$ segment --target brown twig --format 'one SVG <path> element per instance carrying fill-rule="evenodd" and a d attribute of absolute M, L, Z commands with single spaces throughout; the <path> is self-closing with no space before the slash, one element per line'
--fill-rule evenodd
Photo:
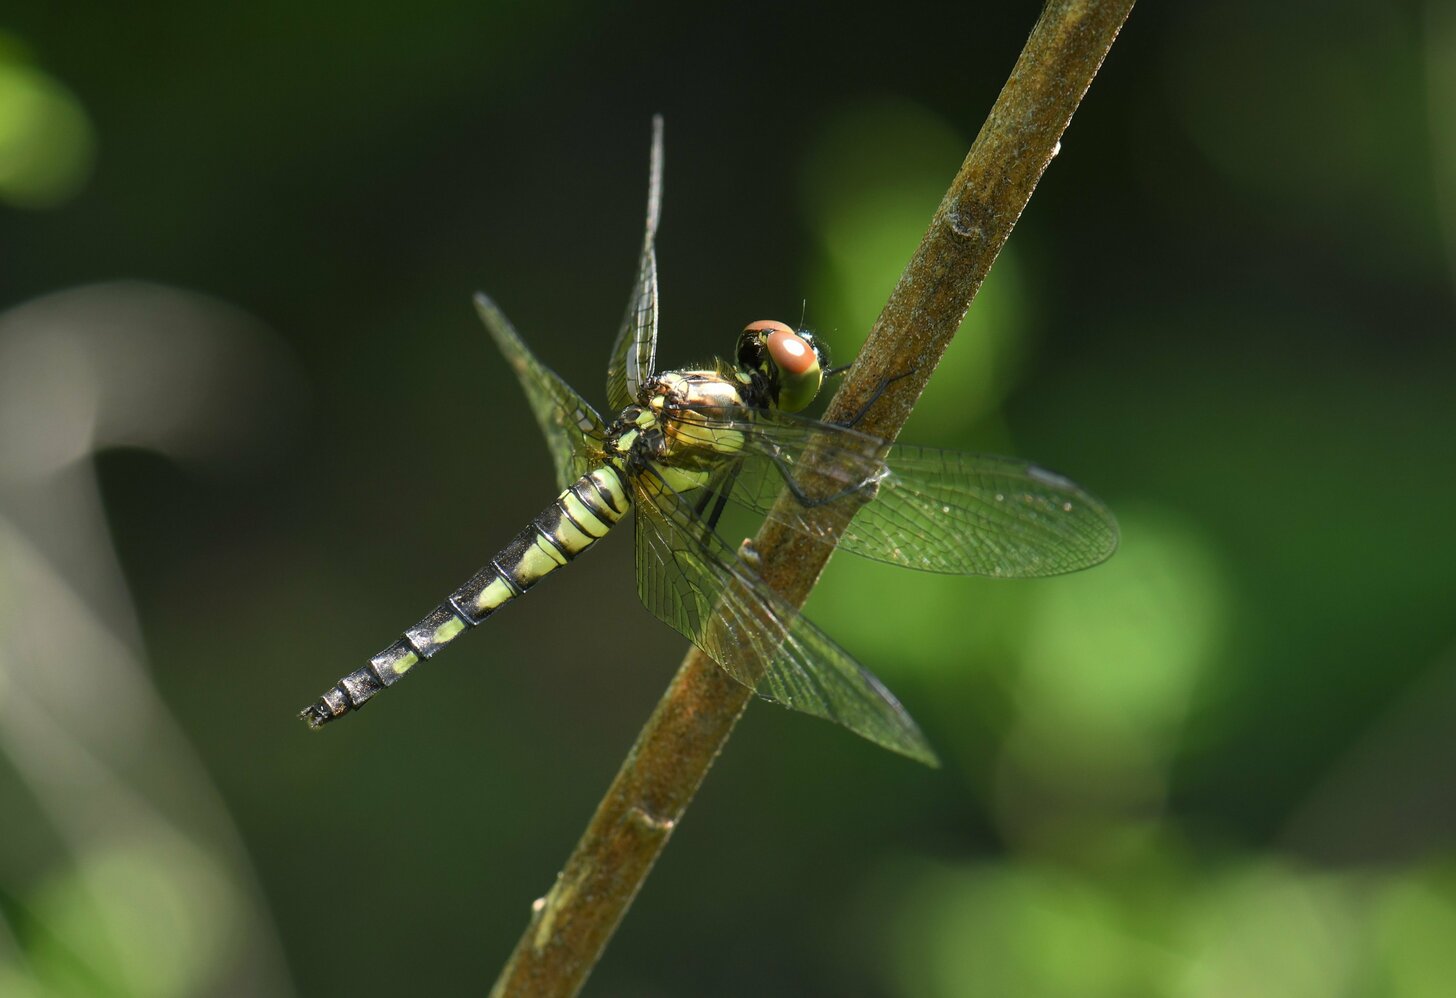
<path fill-rule="evenodd" d="M 1055 151 L 1062 134 L 1133 6 L 1133 0 L 1049 0 L 999 97 L 825 418 L 832 420 L 853 415 L 887 377 L 911 372 L 890 387 L 857 428 L 890 440 L 898 434 Z M 581 988 L 752 695 L 700 651 L 692 648 L 653 713 L 552 889 L 534 905 L 531 920 L 491 993 L 500 996 L 570 996 Z M 768 522 L 755 540 L 764 578 L 794 605 L 802 605 L 833 550 Z"/>

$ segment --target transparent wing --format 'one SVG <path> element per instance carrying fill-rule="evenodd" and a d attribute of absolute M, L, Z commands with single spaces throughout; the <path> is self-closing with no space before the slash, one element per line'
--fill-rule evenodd
<path fill-rule="evenodd" d="M 583 398 L 533 355 L 498 306 L 484 294 L 476 293 L 475 304 L 481 319 L 511 366 L 522 386 L 552 455 L 558 487 L 563 489 L 598 464 L 606 431 L 601 418 Z"/>
<path fill-rule="evenodd" d="M 938 762 L 922 733 L 895 697 L 874 677 L 769 587 L 751 568 L 692 512 L 688 501 L 678 494 L 650 487 L 639 479 L 637 491 L 636 558 L 639 595 L 648 609 L 707 653 L 733 677 L 765 699 L 835 722 L 877 744 L 934 767 Z"/>
<path fill-rule="evenodd" d="M 658 316 L 657 262 L 655 256 L 655 239 L 660 213 L 662 190 L 662 117 L 654 116 L 650 166 L 646 229 L 636 278 L 623 320 L 611 354 L 607 375 L 607 395 L 610 411 L 617 412 L 634 401 L 642 383 L 650 378 L 654 371 Z"/>
<path fill-rule="evenodd" d="M 1105 560 L 1117 547 L 1118 529 L 1112 513 L 1099 501 L 1066 478 L 1017 459 L 894 444 L 846 428 L 788 414 L 736 408 L 701 408 L 681 413 L 716 430 L 738 432 L 743 438 L 743 458 L 730 495 L 735 502 L 817 539 L 843 528 L 839 547 L 866 558 L 929 572 L 1007 577 L 1049 576 L 1082 569 Z M 774 501 L 789 482 L 804 498 L 790 507 L 778 508 Z M 813 449 L 819 453 L 811 468 L 807 461 Z"/>

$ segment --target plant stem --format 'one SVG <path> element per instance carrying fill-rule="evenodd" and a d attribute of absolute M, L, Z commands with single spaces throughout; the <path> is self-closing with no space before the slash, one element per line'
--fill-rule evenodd
<path fill-rule="evenodd" d="M 855 413 L 886 378 L 911 372 L 893 383 L 857 428 L 890 440 L 898 434 L 1055 151 L 1062 134 L 1130 12 L 1135 0 L 1048 0 L 1008 80 L 825 418 L 841 420 Z M 689 651 L 551 890 L 533 906 L 531 920 L 491 992 L 497 996 L 571 996 L 581 988 L 753 694 L 696 648 Z M 794 605 L 802 606 L 833 550 L 768 521 L 755 540 L 762 576 Z"/>

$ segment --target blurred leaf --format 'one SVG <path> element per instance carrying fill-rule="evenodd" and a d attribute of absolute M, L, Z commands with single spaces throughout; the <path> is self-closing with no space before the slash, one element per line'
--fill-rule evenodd
<path fill-rule="evenodd" d="M 1441 998 L 1449 993 L 1456 976 L 1456 902 L 1456 876 L 1448 860 L 1445 865 L 1431 869 L 1417 868 L 1407 873 L 1398 873 L 1375 903 L 1373 935 L 1381 985 L 1376 993 L 1409 998 Z"/>
<path fill-rule="evenodd" d="M 1025 711 L 1046 711 L 1060 723 L 1097 730 L 1096 741 L 1120 731 L 1139 737 L 1162 735 L 1182 718 L 1197 680 L 1218 650 L 1227 622 L 1228 588 L 1210 540 L 1197 526 L 1169 512 L 1135 507 L 1129 503 L 1117 506 L 1123 541 L 1111 560 L 1093 570 L 1040 583 L 1029 594 L 1032 605 L 1024 654 L 1021 695 Z"/>
<path fill-rule="evenodd" d="M 897 915 L 892 962 L 895 994 L 924 998 L 976 998 L 980 996 L 1031 998 L 1073 995 L 1089 998 L 1151 994 L 1144 981 L 1161 959 L 1156 947 L 1132 933 L 1120 902 L 1074 874 L 1025 864 L 935 870 L 919 875 L 905 887 Z"/>
<path fill-rule="evenodd" d="M 195 994 L 211 981 L 229 950 L 233 921 L 233 887 L 210 859 L 179 836 L 169 841 L 152 829 L 145 840 L 126 845 L 112 843 L 77 859 L 77 867 L 38 890 L 33 903 L 37 919 L 47 930 L 34 938 L 28 954 L 34 975 L 50 995 L 92 995 L 100 981 L 108 994 L 156 998 Z"/>
<path fill-rule="evenodd" d="M 864 339 L 909 258 L 925 232 L 927 223 L 964 156 L 969 143 L 947 121 L 910 102 L 885 99 L 848 105 L 826 119 L 815 134 L 800 173 L 805 209 L 819 245 L 808 303 L 810 323 L 832 347 L 834 364 L 848 363 Z M 1013 383 L 1022 360 L 1026 297 L 1013 248 L 1002 252 L 909 422 L 907 439 L 944 440 L 993 412 Z"/>
<path fill-rule="evenodd" d="M 21 63 L 13 46 L 0 46 L 0 200 L 22 208 L 50 208 L 60 205 L 80 191 L 91 171 L 95 141 L 90 120 L 77 98 L 66 87 L 40 69 Z"/>
<path fill-rule="evenodd" d="M 1230 995 L 1259 998 L 1320 998 L 1353 993 L 1361 966 L 1361 913 L 1353 883 L 1335 876 L 1303 873 L 1270 860 L 1231 870 L 1207 889 L 1190 899 L 1179 949 L 1188 959 L 1167 992 L 1193 998 L 1223 998 Z"/>

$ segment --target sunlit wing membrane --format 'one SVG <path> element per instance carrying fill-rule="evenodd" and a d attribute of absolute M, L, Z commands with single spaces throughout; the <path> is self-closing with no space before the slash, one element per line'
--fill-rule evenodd
<path fill-rule="evenodd" d="M 649 188 L 645 235 L 634 285 L 620 329 L 612 350 L 607 373 L 607 395 L 610 412 L 619 411 L 634 401 L 640 387 L 654 372 L 658 316 L 657 264 L 655 254 L 655 239 L 659 221 L 662 191 L 662 118 L 656 115 L 653 120 L 653 134 L 650 162 Z"/>
<path fill-rule="evenodd" d="M 696 644 L 737 680 L 772 702 L 838 723 L 874 743 L 932 766 L 939 764 L 922 733 L 895 697 L 872 675 L 764 583 L 742 560 L 695 516 L 682 496 L 649 487 L 651 483 L 637 482 L 636 563 L 639 595 L 650 611 Z"/>
<path fill-rule="evenodd" d="M 601 418 L 583 398 L 532 354 L 504 314 L 489 297 L 478 293 L 474 300 L 479 315 L 518 378 L 545 438 L 553 460 L 558 488 L 563 489 L 600 463 L 602 447 L 606 432 Z"/>
<path fill-rule="evenodd" d="M 1116 549 L 1119 528 L 1107 507 L 1069 480 L 1021 460 L 891 444 L 856 431 L 780 412 L 767 413 L 742 409 L 699 409 L 693 412 L 711 427 L 743 434 L 741 463 L 729 497 L 736 502 L 814 538 L 826 538 L 842 527 L 839 547 L 866 558 L 923 571 L 1003 577 L 1049 576 L 1079 570 L 1103 561 Z M 817 506 L 775 503 L 790 479 L 810 497 L 838 497 Z M 817 453 L 810 471 L 810 451 Z"/>

